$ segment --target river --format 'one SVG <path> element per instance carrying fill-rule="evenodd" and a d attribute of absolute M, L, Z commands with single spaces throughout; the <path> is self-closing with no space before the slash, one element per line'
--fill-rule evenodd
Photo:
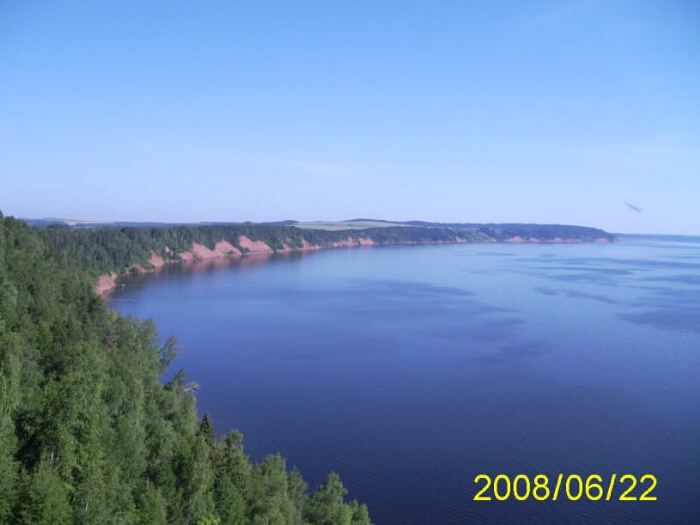
<path fill-rule="evenodd" d="M 509 245 L 507 243 L 336 249 L 274 257 L 169 266 L 154 274 L 129 278 L 112 294 L 110 306 L 124 314 L 154 319 L 163 338 L 176 333 L 184 350 L 169 373 L 185 367 L 189 379 L 201 384 L 197 394 L 199 414 L 211 413 L 218 433 L 237 427 L 243 433 L 245 449 L 254 461 L 279 451 L 286 458 L 289 469 L 296 464 L 312 488 L 321 483 L 331 470 L 339 473 L 350 497 L 368 504 L 375 525 L 460 525 L 469 523 L 700 523 L 700 244 L 624 242 L 615 244 Z M 547 475 L 549 497 L 537 500 L 531 490 L 523 502 L 511 492 L 503 502 L 497 499 L 493 484 L 483 493 L 490 501 L 473 501 L 477 492 L 487 483 L 474 479 L 482 473 L 493 481 L 500 474 L 497 492 L 502 499 L 509 484 L 522 473 L 534 488 L 536 475 Z M 585 491 L 576 498 L 578 474 L 584 482 L 597 474 L 606 493 L 615 473 L 610 500 L 590 501 Z M 618 501 L 633 476 L 638 485 L 629 493 L 636 501 Z M 648 494 L 657 501 L 638 501 L 655 477 L 657 483 Z M 560 473 L 564 483 L 556 502 L 552 496 Z M 517 487 L 523 497 L 526 485 L 522 476 Z"/>

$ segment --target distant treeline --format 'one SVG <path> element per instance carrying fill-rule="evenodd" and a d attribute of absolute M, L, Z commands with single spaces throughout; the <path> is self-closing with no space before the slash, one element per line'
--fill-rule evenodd
<path fill-rule="evenodd" d="M 152 251 L 166 260 L 179 259 L 179 253 L 191 250 L 193 241 L 213 249 L 217 241 L 225 239 L 245 253 L 246 249 L 239 245 L 239 236 L 244 235 L 255 241 L 263 241 L 275 250 L 283 249 L 285 243 L 292 248 L 300 248 L 302 244 L 302 231 L 297 228 L 259 225 L 206 225 L 200 226 L 135 227 L 104 227 L 97 229 L 72 229 L 66 226 L 54 226 L 38 229 L 38 234 L 51 248 L 56 255 L 75 260 L 94 275 L 109 274 L 112 270 L 120 274 L 136 263 L 148 268 Z M 314 237 L 305 233 L 306 238 Z"/>
<path fill-rule="evenodd" d="M 621 241 L 640 241 L 663 242 L 692 243 L 700 243 L 700 236 L 682 235 L 658 234 L 615 234 Z"/>
<path fill-rule="evenodd" d="M 584 242 L 592 242 L 598 239 L 605 239 L 611 242 L 616 240 L 616 236 L 597 228 L 569 225 L 544 224 L 500 223 L 486 224 L 464 223 L 428 223 L 420 221 L 409 221 L 403 224 L 425 227 L 453 228 L 461 231 L 466 230 L 471 230 L 487 236 L 499 242 L 518 236 L 526 240 L 535 239 L 542 241 L 551 241 L 555 239 L 575 239 Z"/>
<path fill-rule="evenodd" d="M 216 242 L 225 239 L 245 253 L 247 249 L 239 245 L 239 236 L 246 236 L 252 240 L 264 242 L 274 250 L 301 248 L 304 241 L 317 246 L 329 246 L 347 239 L 370 239 L 377 244 L 411 244 L 497 241 L 501 242 L 514 237 L 530 240 L 551 241 L 557 238 L 590 242 L 600 238 L 612 241 L 615 237 L 599 229 L 576 226 L 523 224 L 501 224 L 483 225 L 461 224 L 440 224 L 415 222 L 406 224 L 411 227 L 396 226 L 346 230 L 301 229 L 293 226 L 261 224 L 232 224 L 185 226 L 73 228 L 63 225 L 53 225 L 37 230 L 40 237 L 51 249 L 55 258 L 76 261 L 94 276 L 115 272 L 121 274 L 136 263 L 148 268 L 152 251 L 166 260 L 179 259 L 179 253 L 191 250 L 193 241 L 213 249 Z"/>
<path fill-rule="evenodd" d="M 0 215 L 0 524 L 77 524 L 212 525 L 217 524 L 370 525 L 367 507 L 343 500 L 347 492 L 335 473 L 310 494 L 298 470 L 288 470 L 283 458 L 272 454 L 259 464 L 251 464 L 242 447 L 242 435 L 235 430 L 218 437 L 208 416 L 197 419 L 194 393 L 196 386 L 180 371 L 165 385 L 158 380 L 177 354 L 177 341 L 172 337 L 161 343 L 153 323 L 119 315 L 106 307 L 104 300 L 93 292 L 94 276 L 118 263 L 126 265 L 146 256 L 155 244 L 184 250 L 193 241 L 209 243 L 222 237 L 222 230 L 182 228 L 75 231 L 60 229 L 34 230 L 23 222 Z M 254 237 L 293 232 L 242 228 L 236 231 Z"/>

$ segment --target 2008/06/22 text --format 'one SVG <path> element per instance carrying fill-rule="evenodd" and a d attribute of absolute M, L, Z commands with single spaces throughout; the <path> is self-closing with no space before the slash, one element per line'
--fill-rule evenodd
<path fill-rule="evenodd" d="M 491 501 L 492 497 L 489 494 L 491 488 L 495 499 L 499 501 L 508 500 L 511 496 L 520 501 L 524 501 L 531 497 L 539 501 L 545 501 L 549 499 L 556 501 L 560 495 L 572 501 L 577 501 L 584 497 L 592 501 L 604 500 L 609 501 L 619 494 L 614 490 L 619 487 L 622 491 L 619 495 L 619 501 L 656 501 L 657 497 L 652 495 L 652 491 L 656 488 L 657 480 L 653 474 L 644 474 L 639 479 L 639 484 L 646 489 L 638 497 L 632 493 L 637 485 L 637 477 L 630 474 L 625 474 L 619 477 L 613 473 L 605 483 L 600 475 L 594 474 L 589 475 L 585 480 L 577 474 L 570 474 L 565 478 L 564 474 L 559 474 L 551 490 L 548 476 L 541 474 L 535 476 L 532 485 L 529 476 L 522 474 L 515 476 L 511 484 L 511 479 L 505 474 L 497 475 L 492 482 L 491 477 L 485 474 L 478 474 L 473 481 L 477 484 L 484 480 L 485 484 L 474 497 L 474 501 Z"/>

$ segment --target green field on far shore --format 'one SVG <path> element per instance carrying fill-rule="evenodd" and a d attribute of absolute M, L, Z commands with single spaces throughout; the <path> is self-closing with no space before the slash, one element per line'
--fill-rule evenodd
<path fill-rule="evenodd" d="M 362 229 L 382 227 L 403 226 L 408 226 L 410 225 L 389 222 L 368 220 L 366 221 L 326 221 L 300 222 L 293 224 L 293 226 L 304 229 L 315 229 L 335 231 L 334 230 Z"/>

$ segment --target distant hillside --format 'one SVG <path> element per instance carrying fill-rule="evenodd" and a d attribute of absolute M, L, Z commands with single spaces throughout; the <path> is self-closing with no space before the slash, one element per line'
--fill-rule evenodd
<path fill-rule="evenodd" d="M 111 221 L 93 221 L 53 218 L 31 219 L 21 218 L 27 225 L 37 228 L 43 228 L 53 226 L 66 226 L 73 229 L 92 229 L 106 227 L 134 227 L 138 228 L 147 227 L 165 227 L 187 225 L 193 225 L 195 224 L 177 223 L 151 222 Z"/>
<path fill-rule="evenodd" d="M 505 223 L 501 224 L 493 223 L 482 224 L 474 223 L 438 223 L 423 221 L 390 221 L 362 218 L 343 221 L 324 221 L 302 222 L 291 220 L 261 223 L 246 222 L 242 223 L 212 222 L 193 223 L 119 222 L 84 221 L 52 218 L 53 219 L 23 219 L 28 225 L 40 228 L 66 226 L 72 229 L 123 228 L 165 228 L 176 227 L 199 228 L 279 228 L 292 227 L 304 230 L 315 230 L 341 232 L 350 230 L 366 232 L 370 239 L 374 233 L 385 239 L 382 243 L 427 242 L 458 242 L 457 237 L 465 238 L 470 242 L 502 242 L 519 239 L 524 242 L 588 242 L 601 241 L 614 242 L 617 237 L 602 230 L 583 226 L 567 225 Z M 414 227 L 412 231 L 405 230 L 399 235 L 387 235 L 387 232 L 378 233 L 378 229 Z M 345 237 L 327 239 L 331 244 Z M 429 229 L 433 230 L 429 235 L 419 229 Z M 681 236 L 663 236 L 667 237 L 683 237 Z M 327 244 L 322 241 L 319 245 Z M 311 239 L 306 240 L 313 243 Z"/>
<path fill-rule="evenodd" d="M 337 230 L 360 229 L 376 228 L 396 226 L 409 226 L 408 224 L 396 222 L 382 221 L 370 219 L 352 219 L 354 220 L 342 221 L 325 221 L 303 222 L 294 222 L 292 225 L 299 228 L 306 229 Z"/>
<path fill-rule="evenodd" d="M 420 222 L 408 223 L 392 223 L 367 219 L 337 222 L 303 223 L 284 221 L 284 225 L 244 223 L 240 224 L 217 223 L 194 225 L 121 226 L 116 223 L 98 224 L 81 221 L 44 220 L 33 222 L 42 241 L 49 246 L 57 259 L 80 261 L 83 268 L 99 282 L 96 289 L 99 293 L 106 293 L 116 285 L 116 278 L 127 273 L 150 271 L 165 264 L 203 259 L 308 251 L 326 248 L 377 245 L 475 243 L 498 242 L 521 243 L 557 243 L 616 242 L 616 237 L 602 230 L 580 226 L 521 224 L 441 224 Z"/>
<path fill-rule="evenodd" d="M 622 241 L 645 241 L 668 242 L 696 243 L 700 243 L 700 236 L 678 235 L 650 234 L 619 234 L 613 234 Z"/>

